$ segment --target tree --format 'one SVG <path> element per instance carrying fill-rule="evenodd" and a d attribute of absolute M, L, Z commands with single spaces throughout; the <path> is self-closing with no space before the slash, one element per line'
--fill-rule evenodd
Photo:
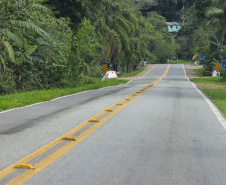
<path fill-rule="evenodd" d="M 147 9 L 153 6 L 156 6 L 157 5 L 157 1 L 155 0 L 134 0 L 132 1 L 133 7 L 134 9 L 138 10 L 142 10 Z"/>
<path fill-rule="evenodd" d="M 158 13 L 153 11 L 149 13 L 148 13 L 147 17 L 147 21 L 153 25 L 153 27 L 154 25 L 156 29 L 161 32 L 164 31 L 168 31 L 168 27 L 166 21 L 166 20 L 163 16 L 156 14 Z"/>

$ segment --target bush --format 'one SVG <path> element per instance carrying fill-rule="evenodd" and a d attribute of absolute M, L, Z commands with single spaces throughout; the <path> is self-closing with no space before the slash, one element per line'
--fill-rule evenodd
<path fill-rule="evenodd" d="M 102 65 L 101 67 L 99 63 L 101 62 L 91 62 L 91 63 L 87 68 L 88 76 L 91 77 L 101 77 L 102 75 Z"/>
<path fill-rule="evenodd" d="M 222 81 L 226 81 L 226 66 L 225 68 L 222 72 L 223 76 Z"/>
<path fill-rule="evenodd" d="M 80 79 L 78 79 L 79 83 L 80 84 L 84 85 L 85 84 L 91 84 L 95 83 L 95 80 L 94 79 L 89 77 L 82 74 L 81 75 L 80 74 L 78 78 Z"/>
<path fill-rule="evenodd" d="M 11 75 L 12 74 L 5 73 L 5 75 L 0 76 L 0 94 L 6 94 L 11 93 L 16 91 L 16 84 Z"/>

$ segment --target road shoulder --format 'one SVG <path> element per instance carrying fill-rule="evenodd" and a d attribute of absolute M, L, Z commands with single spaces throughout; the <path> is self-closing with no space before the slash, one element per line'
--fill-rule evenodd
<path fill-rule="evenodd" d="M 189 64 L 184 64 L 184 68 L 187 76 L 189 79 L 199 78 L 198 77 L 194 71 L 194 69 L 199 69 L 203 67 L 201 66 L 192 66 Z"/>
<path fill-rule="evenodd" d="M 118 79 L 128 80 L 128 81 L 141 77 L 147 73 L 147 72 L 153 68 L 155 64 L 148 64 L 146 68 L 141 72 L 136 75 L 137 76 L 132 76 L 124 78 L 120 78 L 120 76 Z"/>

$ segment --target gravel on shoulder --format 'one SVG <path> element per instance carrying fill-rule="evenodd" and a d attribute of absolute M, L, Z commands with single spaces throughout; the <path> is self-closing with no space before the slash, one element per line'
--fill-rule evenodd
<path fill-rule="evenodd" d="M 198 78 L 198 77 L 194 71 L 194 69 L 199 69 L 203 67 L 204 66 L 192 66 L 189 64 L 184 64 L 184 68 L 186 72 L 187 77 L 190 79 Z"/>

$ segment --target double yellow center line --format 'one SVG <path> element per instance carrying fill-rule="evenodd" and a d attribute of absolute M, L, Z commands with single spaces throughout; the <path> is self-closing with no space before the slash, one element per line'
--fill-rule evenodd
<path fill-rule="evenodd" d="M 84 139 L 89 135 L 107 120 L 123 108 L 139 97 L 139 96 L 152 87 L 165 77 L 168 72 L 170 65 L 168 65 L 163 75 L 153 82 L 145 87 L 139 90 L 117 103 L 103 110 L 80 124 L 71 130 L 55 140 L 32 153 L 1 171 L 0 172 L 0 180 L 6 177 L 19 168 L 29 168 L 24 172 L 23 172 L 7 183 L 7 185 L 17 185 L 22 184 L 49 165 L 68 151 Z M 47 152 L 54 147 L 56 147 L 59 143 L 64 144 L 59 149 L 49 155 L 33 166 L 28 163 L 32 160 Z M 76 135 L 76 138 L 71 136 Z"/>

